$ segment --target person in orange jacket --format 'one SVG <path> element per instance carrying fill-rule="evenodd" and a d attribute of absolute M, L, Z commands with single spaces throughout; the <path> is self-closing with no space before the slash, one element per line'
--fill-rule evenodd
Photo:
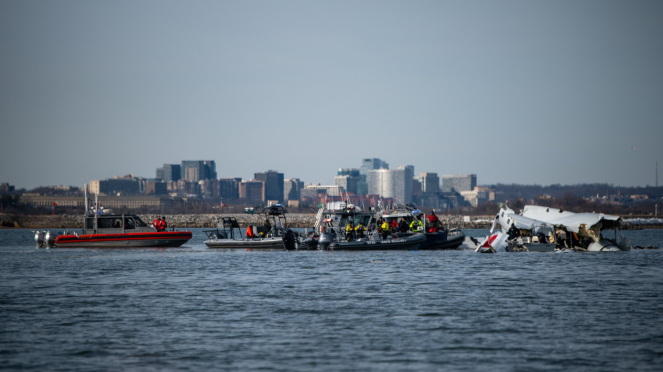
<path fill-rule="evenodd" d="M 246 232 L 246 238 L 255 238 L 255 236 L 254 234 L 251 226 L 248 226 Z"/>

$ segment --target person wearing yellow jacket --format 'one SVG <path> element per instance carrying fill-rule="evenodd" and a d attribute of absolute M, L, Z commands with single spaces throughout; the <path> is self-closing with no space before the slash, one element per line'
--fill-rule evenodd
<path fill-rule="evenodd" d="M 410 227 L 411 231 L 415 233 L 419 232 L 421 227 L 421 231 L 423 231 L 423 224 L 421 220 L 420 219 L 416 219 L 411 222 Z"/>
<path fill-rule="evenodd" d="M 382 231 L 382 238 L 385 239 L 386 239 L 389 233 L 389 228 L 390 228 L 389 224 L 388 224 L 385 219 L 380 227 Z"/>
<path fill-rule="evenodd" d="M 354 228 L 352 223 L 351 221 L 347 224 L 346 229 L 346 241 L 351 241 L 353 237 Z"/>

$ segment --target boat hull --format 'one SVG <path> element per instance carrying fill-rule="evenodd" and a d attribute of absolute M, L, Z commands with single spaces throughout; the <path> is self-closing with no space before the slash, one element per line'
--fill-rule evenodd
<path fill-rule="evenodd" d="M 464 243 L 465 239 L 465 234 L 461 231 L 439 231 L 436 233 L 425 233 L 426 240 L 421 244 L 420 249 L 425 250 L 450 249 L 456 249 Z M 407 234 L 397 234 L 398 236 L 407 237 L 420 234 L 405 233 Z"/>
<path fill-rule="evenodd" d="M 329 245 L 328 250 L 360 251 L 366 251 L 377 250 L 381 251 L 388 250 L 418 250 L 427 238 L 422 234 L 416 234 L 408 237 L 396 237 L 392 239 L 380 240 L 369 240 L 345 242 L 334 242 Z"/>
<path fill-rule="evenodd" d="M 136 248 L 149 247 L 179 247 L 191 239 L 193 234 L 189 231 L 168 231 L 166 232 L 151 232 L 135 233 L 113 234 L 69 235 L 61 235 L 56 238 L 55 243 L 56 248 Z"/>
<path fill-rule="evenodd" d="M 221 249 L 256 249 L 279 250 L 285 250 L 285 245 L 282 238 L 264 238 L 260 239 L 211 239 L 204 242 L 208 248 Z"/>

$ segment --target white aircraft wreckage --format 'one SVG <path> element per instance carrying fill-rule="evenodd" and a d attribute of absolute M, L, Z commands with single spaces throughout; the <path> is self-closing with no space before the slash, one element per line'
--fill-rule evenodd
<path fill-rule="evenodd" d="M 591 213 L 575 213 L 553 208 L 528 205 L 518 214 L 506 206 L 502 206 L 494 221 L 489 235 L 475 250 L 482 253 L 533 251 L 541 252 L 566 251 L 587 251 L 591 252 L 610 251 L 627 251 L 631 249 L 629 240 L 621 235 L 621 217 L 611 215 Z M 607 230 L 614 230 L 614 239 L 606 238 L 601 234 Z M 501 225 L 502 232 L 493 233 L 497 222 Z M 617 231 L 622 239 L 617 243 Z"/>

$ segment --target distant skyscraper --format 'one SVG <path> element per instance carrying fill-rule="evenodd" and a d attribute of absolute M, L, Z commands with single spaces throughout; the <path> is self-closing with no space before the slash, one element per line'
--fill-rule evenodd
<path fill-rule="evenodd" d="M 262 203 L 266 200 L 264 191 L 265 189 L 265 183 L 262 181 L 253 179 L 255 180 L 243 181 L 239 183 L 239 196 L 241 201 L 248 203 Z"/>
<path fill-rule="evenodd" d="M 284 201 L 288 201 L 293 200 L 299 201 L 301 198 L 301 191 L 304 187 L 304 183 L 297 178 L 290 179 L 284 179 Z"/>
<path fill-rule="evenodd" d="M 414 166 L 401 166 L 394 170 L 382 169 L 368 171 L 368 194 L 375 195 L 380 195 L 385 198 L 394 198 L 395 202 L 402 204 L 408 204 L 412 202 L 412 185 L 414 170 Z"/>
<path fill-rule="evenodd" d="M 219 181 L 219 193 L 221 198 L 225 201 L 230 201 L 239 199 L 239 183 L 241 182 L 241 178 L 221 178 L 217 181 Z"/>
<path fill-rule="evenodd" d="M 344 191 L 357 195 L 357 185 L 361 177 L 355 177 L 347 175 L 340 176 L 335 176 L 335 185 L 342 187 Z"/>
<path fill-rule="evenodd" d="M 453 192 L 472 191 L 477 184 L 476 178 L 477 178 L 476 174 L 458 174 L 456 175 L 443 175 L 442 180 L 442 191 L 446 193 Z"/>
<path fill-rule="evenodd" d="M 389 169 L 389 164 L 377 158 L 367 158 L 362 160 L 362 165 L 359 170 L 360 179 L 357 182 L 357 194 L 362 195 L 371 194 L 368 183 L 368 175 L 369 171 L 374 170 L 385 169 Z"/>
<path fill-rule="evenodd" d="M 215 162 L 212 160 L 202 161 L 204 160 L 199 160 L 195 161 L 182 161 L 181 170 L 180 174 L 182 174 L 180 178 L 190 182 L 197 182 L 201 180 L 212 179 L 216 179 L 217 175 Z"/>
<path fill-rule="evenodd" d="M 422 193 L 432 194 L 440 192 L 440 179 L 436 173 L 425 172 L 427 173 L 420 173 L 418 179 L 421 183 Z"/>
<path fill-rule="evenodd" d="M 265 182 L 265 200 L 277 200 L 282 203 L 284 199 L 284 180 L 283 173 L 279 173 L 276 171 L 271 170 L 261 173 L 255 173 L 255 179 L 261 181 Z"/>
<path fill-rule="evenodd" d="M 181 165 L 177 164 L 164 164 L 163 167 L 156 169 L 156 178 L 165 182 L 178 181 L 181 177 Z"/>

